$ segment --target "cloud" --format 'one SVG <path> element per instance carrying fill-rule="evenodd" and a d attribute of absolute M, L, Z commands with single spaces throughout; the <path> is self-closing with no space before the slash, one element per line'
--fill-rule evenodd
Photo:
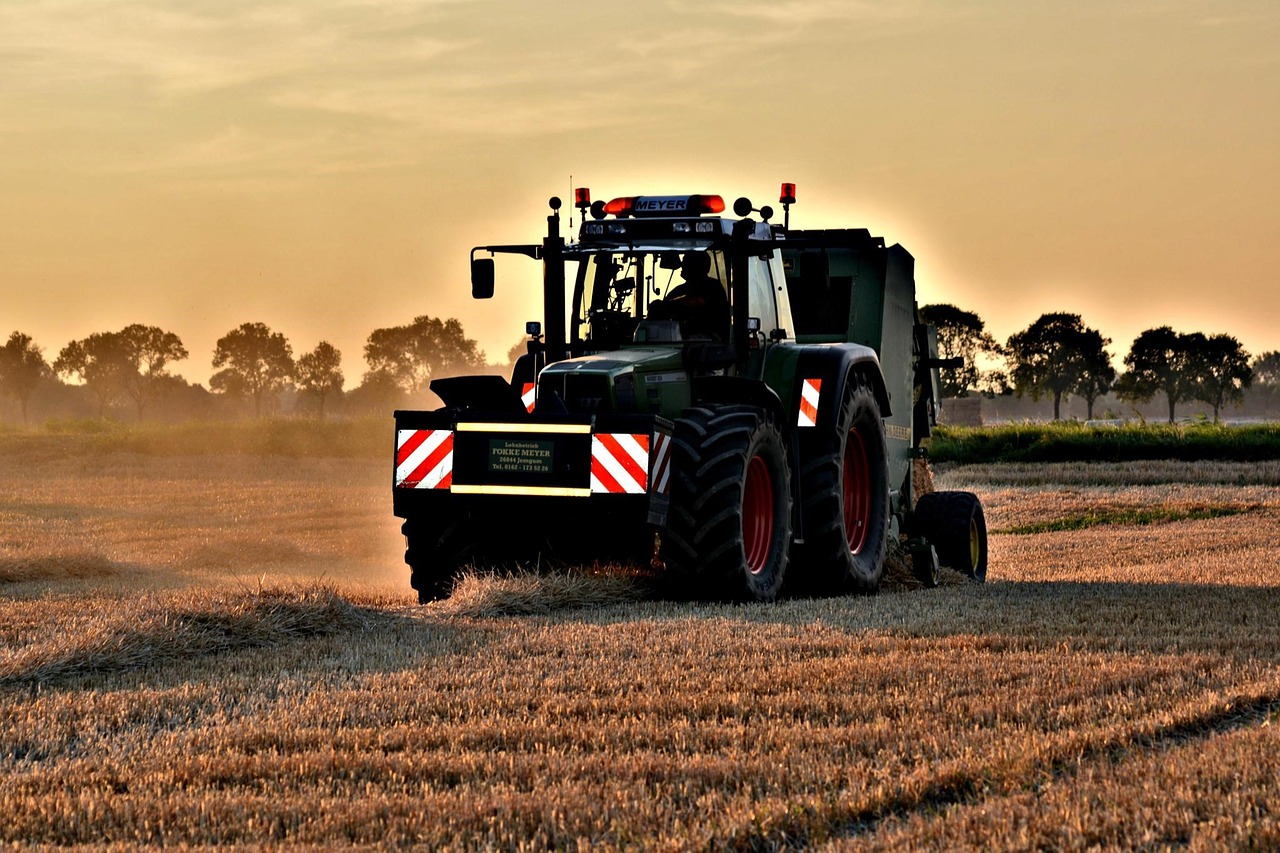
<path fill-rule="evenodd" d="M 34 85 L 45 83 L 95 82 L 105 77 L 132 77 L 155 92 L 174 94 L 196 93 L 307 73 L 326 68 L 377 69 L 399 61 L 429 59 L 448 49 L 448 43 L 415 32 L 422 22 L 412 11 L 427 13 L 430 7 L 448 5 L 439 0 L 376 0 L 362 4 L 324 0 L 289 6 L 234 2 L 179 8 L 154 0 L 70 3 L 39 0 L 33 3 L 0 5 L 0 62 L 22 73 L 8 78 Z"/>
<path fill-rule="evenodd" d="M 869 0 L 734 0 L 716 4 L 715 9 L 724 14 L 763 21 L 772 24 L 791 28 L 836 21 L 871 23 L 917 20 L 926 16 L 933 18 L 954 16 L 958 8 L 953 4 L 930 3 L 919 0 L 908 2 L 873 2 Z"/>

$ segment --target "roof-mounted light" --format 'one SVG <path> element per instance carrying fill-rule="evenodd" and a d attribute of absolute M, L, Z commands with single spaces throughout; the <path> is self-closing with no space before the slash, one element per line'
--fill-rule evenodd
<path fill-rule="evenodd" d="M 614 198 L 604 205 L 603 211 L 607 215 L 612 215 L 620 217 L 629 216 L 632 214 L 636 197 Z"/>
<path fill-rule="evenodd" d="M 574 188 L 574 206 L 581 211 L 584 211 L 591 206 L 591 200 L 589 188 L 584 187 Z"/>
<path fill-rule="evenodd" d="M 796 184 L 791 182 L 781 182 L 779 203 L 783 205 L 784 213 L 784 229 L 789 230 L 789 207 L 796 202 Z"/>
<path fill-rule="evenodd" d="M 700 194 L 684 196 L 644 196 L 615 198 L 604 206 L 604 213 L 620 217 L 663 216 L 716 214 L 725 210 L 725 204 L 721 196 Z"/>

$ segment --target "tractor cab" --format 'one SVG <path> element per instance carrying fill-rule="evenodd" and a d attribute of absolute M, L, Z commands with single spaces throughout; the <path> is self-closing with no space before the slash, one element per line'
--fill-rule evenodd
<path fill-rule="evenodd" d="M 724 210 L 723 198 L 713 195 L 623 197 L 590 205 L 588 191 L 581 189 L 577 205 L 594 218 L 582 224 L 577 242 L 565 246 L 566 280 L 573 287 L 568 352 L 574 356 L 632 346 L 672 345 L 728 348 L 745 339 L 747 349 L 756 338 L 745 334 L 747 324 L 773 341 L 787 338 L 791 323 L 781 266 L 771 248 L 746 249 L 751 241 L 773 241 L 776 236 L 767 221 L 736 220 L 715 216 Z M 735 304 L 745 321 L 735 325 Z"/>

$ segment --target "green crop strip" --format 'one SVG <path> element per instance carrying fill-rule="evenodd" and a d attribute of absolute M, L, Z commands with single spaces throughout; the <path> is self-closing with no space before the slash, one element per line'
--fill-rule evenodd
<path fill-rule="evenodd" d="M 933 461 L 966 464 L 1001 462 L 1053 462 L 1094 461 L 1113 462 L 1164 459 L 1189 461 L 1210 460 L 1255 462 L 1260 460 L 1280 459 L 1280 424 L 1271 423 L 1230 426 L 1201 423 L 1177 425 L 1153 424 L 1132 424 L 1115 427 L 1093 427 L 1067 422 L 1054 424 L 1032 423 L 1006 424 L 975 428 L 939 427 L 934 433 L 929 446 L 929 456 Z"/>
<path fill-rule="evenodd" d="M 995 533 L 1022 535 L 1050 532 L 1073 531 L 1101 525 L 1148 525 L 1187 520 L 1202 520 L 1243 514 L 1255 510 L 1255 506 L 1223 506 L 1198 507 L 1189 509 L 1155 508 L 1100 510 L 1082 514 L 1070 515 L 1048 521 L 996 530 Z"/>

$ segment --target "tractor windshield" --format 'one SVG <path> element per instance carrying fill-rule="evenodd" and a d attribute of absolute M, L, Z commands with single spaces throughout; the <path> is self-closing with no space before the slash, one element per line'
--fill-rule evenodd
<path fill-rule="evenodd" d="M 571 335 L 575 343 L 590 343 L 592 349 L 608 349 L 630 340 L 639 322 L 645 319 L 677 321 L 683 339 L 727 339 L 729 328 L 729 273 L 723 251 L 690 249 L 685 251 L 668 250 L 601 252 L 586 255 L 579 264 L 574 290 L 574 312 Z"/>

